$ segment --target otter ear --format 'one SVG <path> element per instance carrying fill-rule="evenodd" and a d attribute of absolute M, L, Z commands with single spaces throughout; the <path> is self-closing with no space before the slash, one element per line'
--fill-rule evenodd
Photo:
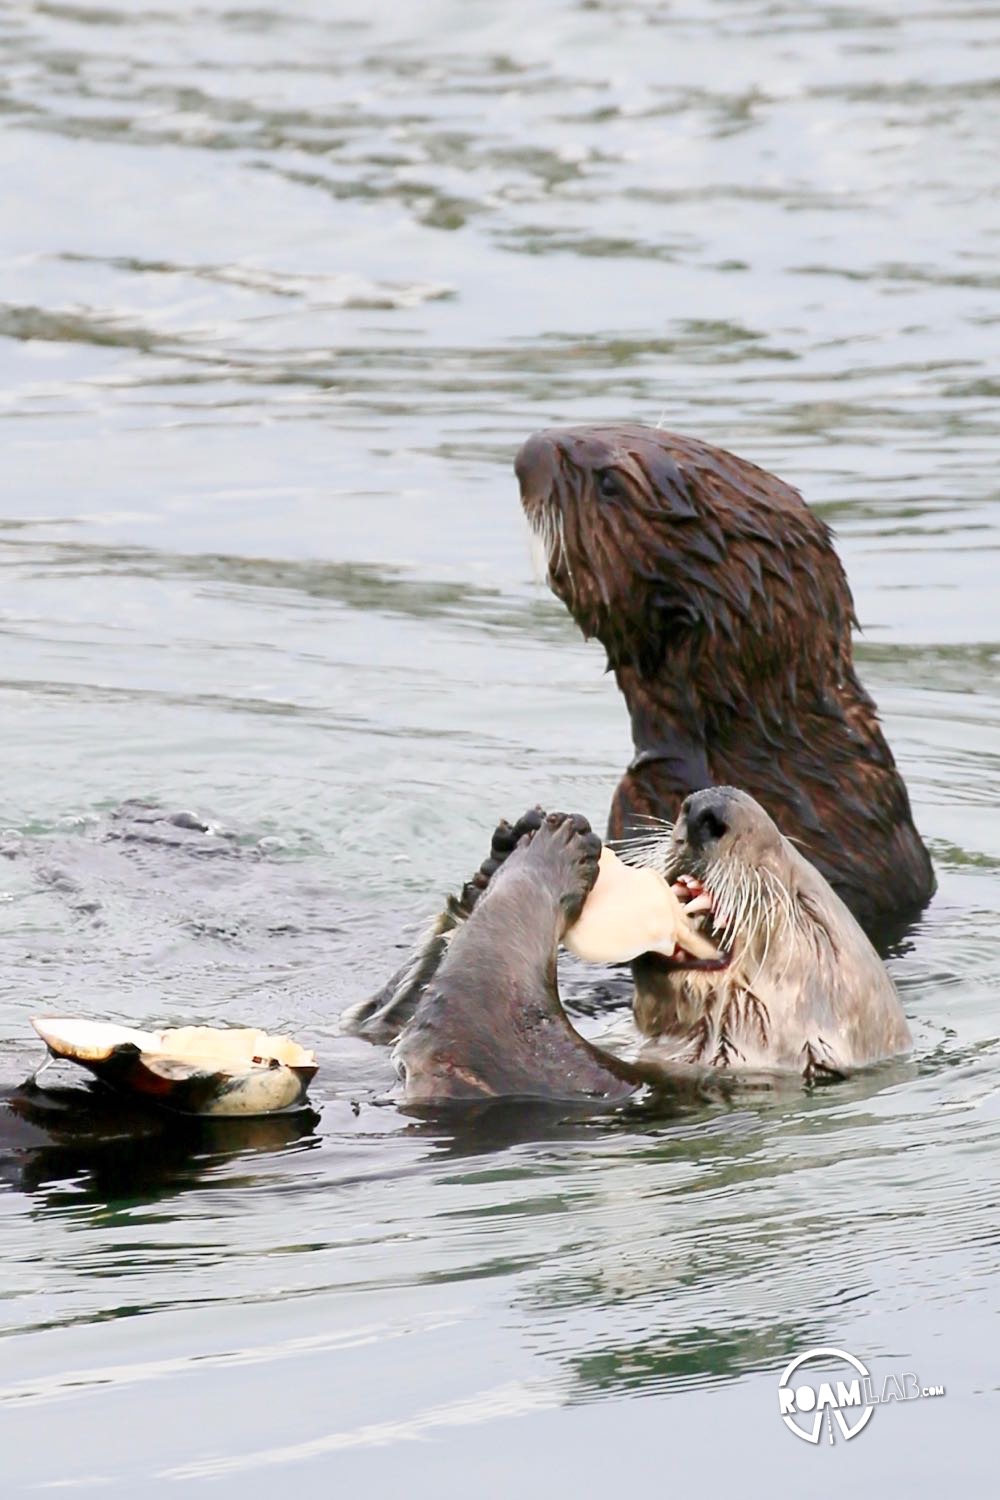
<path fill-rule="evenodd" d="M 653 492 L 663 497 L 666 507 L 674 517 L 692 519 L 697 518 L 698 514 L 686 476 L 669 453 L 661 449 L 646 449 L 640 454 L 633 455 L 647 477 Z"/>

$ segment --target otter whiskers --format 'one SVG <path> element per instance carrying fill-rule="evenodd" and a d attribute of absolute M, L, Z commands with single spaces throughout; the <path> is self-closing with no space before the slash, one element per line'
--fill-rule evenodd
<path fill-rule="evenodd" d="M 546 505 L 538 508 L 529 516 L 530 538 L 533 569 L 537 578 L 549 581 L 552 570 L 562 565 L 565 570 L 572 589 L 574 582 L 565 532 L 565 519 L 561 510 Z"/>
<path fill-rule="evenodd" d="M 738 939 L 740 956 L 760 953 L 754 975 L 746 980 L 750 987 L 765 967 L 773 948 L 781 944 L 785 947 L 785 963 L 777 979 L 783 978 L 790 960 L 790 941 L 798 925 L 796 908 L 791 893 L 774 872 L 766 868 L 741 868 L 726 860 L 713 861 L 699 876 L 680 868 L 671 841 L 672 823 L 646 814 L 649 829 L 613 842 L 623 861 L 641 867 L 653 868 L 670 881 L 688 878 L 696 880 L 710 910 L 714 927 L 713 939 L 724 951 L 732 951 Z"/>
<path fill-rule="evenodd" d="M 609 841 L 623 862 L 639 867 L 651 868 L 666 877 L 669 864 L 673 823 L 650 814 L 636 815 L 636 820 L 649 824 L 648 829 Z"/>
<path fill-rule="evenodd" d="M 746 980 L 750 988 L 764 970 L 773 946 L 782 945 L 785 951 L 784 965 L 774 980 L 779 984 L 787 971 L 792 951 L 792 939 L 800 925 L 795 903 L 788 889 L 774 872 L 764 867 L 741 869 L 727 862 L 715 861 L 706 870 L 701 882 L 711 899 L 717 924 L 716 940 L 730 952 L 740 939 L 739 957 L 745 958 L 757 951 L 759 955 L 754 975 Z"/>

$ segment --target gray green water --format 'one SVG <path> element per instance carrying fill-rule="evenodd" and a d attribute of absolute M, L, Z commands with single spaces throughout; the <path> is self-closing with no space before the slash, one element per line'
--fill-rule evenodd
<path fill-rule="evenodd" d="M 315 1128 L 96 1146 L 0 1162 L 0 1494 L 267 1496 L 290 1481 L 324 1493 L 594 1495 L 651 1481 L 718 1494 L 992 1494 L 998 1293 L 1000 721 L 1000 357 L 1000 15 L 994 5 L 926 0 L 840 5 L 737 0 L 255 4 L 7 1 L 0 10 L 0 566 L 2 797 L 0 880 L 0 1076 L 22 1078 L 37 1059 L 26 1018 L 40 1009 L 285 1026 L 323 1054 Z M 627 721 L 600 659 L 533 579 L 510 459 L 533 427 L 595 416 L 658 421 L 734 448 L 795 482 L 836 528 L 866 632 L 857 649 L 936 859 L 941 890 L 893 967 L 918 1041 L 913 1061 L 823 1092 L 571 1127 L 532 1119 L 477 1130 L 422 1126 L 375 1102 L 390 1081 L 384 1057 L 335 1035 L 337 1013 L 390 968 L 402 937 L 479 858 L 494 818 L 537 799 L 602 816 L 628 752 Z M 808 1449 L 781 1427 L 775 1385 L 786 1361 L 818 1343 L 946 1385 L 946 1399 L 878 1412 L 858 1442 Z M 217 856 L 106 837 L 114 807 L 133 796 L 206 812 L 240 833 L 238 851 Z"/>

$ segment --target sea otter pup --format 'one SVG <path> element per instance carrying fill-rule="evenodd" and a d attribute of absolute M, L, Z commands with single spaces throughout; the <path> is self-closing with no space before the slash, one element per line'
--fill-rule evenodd
<path fill-rule="evenodd" d="M 635 853 L 669 879 L 685 903 L 687 924 L 707 924 L 713 959 L 687 951 L 684 924 L 677 927 L 681 943 L 656 961 L 655 986 L 641 983 L 648 956 L 637 965 L 636 1020 L 649 1040 L 635 1056 L 624 1059 L 580 1037 L 562 1008 L 557 987 L 557 952 L 578 922 L 599 877 L 601 845 L 583 817 L 532 811 L 512 827 L 501 824 L 480 875 L 450 907 L 451 933 L 432 950 L 425 943 L 396 980 L 376 1019 L 385 1028 L 391 1015 L 398 1038 L 393 1054 L 408 1104 L 505 1097 L 620 1103 L 646 1085 L 662 1089 L 714 1072 L 792 1072 L 809 1082 L 842 1076 L 852 1069 L 907 1050 L 911 1042 L 900 1002 L 884 967 L 858 924 L 816 869 L 783 838 L 762 807 L 746 794 L 727 787 L 706 789 L 687 798 L 673 834 L 656 836 Z M 628 884 L 612 876 L 607 900 L 596 904 L 587 940 L 601 948 L 606 938 L 620 942 L 631 915 L 620 907 Z M 363 1006 L 343 1018 L 348 1029 L 364 1031 L 372 1010 Z"/>
<path fill-rule="evenodd" d="M 608 836 L 619 839 L 653 817 L 672 821 L 688 792 L 723 782 L 748 788 L 817 867 L 868 931 L 883 933 L 919 910 L 935 888 L 931 862 L 912 822 L 907 792 L 881 731 L 873 702 L 854 675 L 850 629 L 856 624 L 851 595 L 828 529 L 790 486 L 748 462 L 699 441 L 640 426 L 595 426 L 539 432 L 524 444 L 514 462 L 526 516 L 544 551 L 549 583 L 587 637 L 600 639 L 630 711 L 635 754 L 613 798 Z"/>

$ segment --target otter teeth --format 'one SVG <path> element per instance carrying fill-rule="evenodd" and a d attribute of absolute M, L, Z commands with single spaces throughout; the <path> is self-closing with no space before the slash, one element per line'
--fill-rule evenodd
<path fill-rule="evenodd" d="M 704 912 L 711 912 L 713 908 L 711 897 L 707 892 L 702 891 L 687 903 L 684 909 L 685 916 L 689 917 L 697 913 Z"/>
<path fill-rule="evenodd" d="M 678 876 L 672 887 L 673 891 L 684 904 L 684 911 L 686 918 L 702 913 L 712 913 L 715 909 L 713 896 L 696 877 L 682 874 Z"/>

